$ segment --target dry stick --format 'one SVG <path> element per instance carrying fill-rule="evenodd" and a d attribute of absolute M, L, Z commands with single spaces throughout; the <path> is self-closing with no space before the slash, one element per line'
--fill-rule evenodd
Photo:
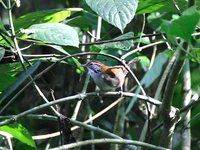
<path fill-rule="evenodd" d="M 80 43 L 79 46 L 85 46 L 94 45 L 98 45 L 107 43 L 120 42 L 124 41 L 137 39 L 141 37 L 139 36 L 137 37 L 126 38 L 120 39 L 115 39 L 107 40 L 97 41 L 86 43 Z M 42 41 L 31 39 L 25 39 L 18 37 L 16 37 L 18 40 L 28 42 L 37 43 Z M 142 35 L 142 37 L 146 37 L 157 36 L 161 35 L 163 33 L 157 33 L 153 34 L 150 34 Z M 47 43 L 46 41 L 46 44 L 57 45 L 59 44 L 57 44 Z"/>
<path fill-rule="evenodd" d="M 100 16 L 98 16 L 97 27 L 96 36 L 96 40 L 99 40 L 101 37 L 102 21 L 102 17 Z M 91 138 L 94 139 L 95 137 L 94 136 L 94 132 L 92 131 L 89 133 L 91 134 Z M 93 144 L 92 143 L 91 148 L 93 150 L 95 150 L 95 145 Z M 88 110 L 88 113 L 91 113 L 89 115 L 89 119 L 93 118 L 92 117 L 91 111 L 89 112 Z M 87 109 L 90 109 L 89 105 L 87 105 Z M 91 121 L 90 124 L 93 124 L 93 121 Z M 89 81 L 89 78 L 88 79 Z"/>
<path fill-rule="evenodd" d="M 126 58 L 135 53 L 138 52 L 142 51 L 144 49 L 157 45 L 165 43 L 165 41 L 159 41 L 143 46 L 130 51 L 131 52 L 128 52 L 121 57 L 122 60 L 126 59 Z"/>
<path fill-rule="evenodd" d="M 4 0 L 0 0 L 0 2 L 7 11 L 8 8 L 4 2 L 2 1 Z"/>
<path fill-rule="evenodd" d="M 116 105 L 121 101 L 122 101 L 123 97 L 120 98 L 112 103 L 110 105 L 99 112 L 91 118 L 90 118 L 82 123 L 86 124 L 92 121 L 102 115 L 108 111 Z M 56 133 L 52 133 L 44 135 L 33 136 L 34 141 L 35 140 L 38 140 L 50 138 L 55 137 L 60 135 L 60 132 L 54 132 Z M 129 97 L 129 96 L 132 97 L 134 95 L 138 97 L 138 98 L 142 98 L 144 99 L 146 98 L 142 95 L 137 95 L 133 93 L 129 93 L 125 92 L 127 93 L 122 93 L 125 95 Z M 117 94 L 114 94 L 118 92 L 112 93 L 114 92 L 109 92 L 111 93 L 105 93 L 105 95 L 115 95 Z M 74 126 L 73 128 L 72 126 L 72 130 L 75 130 L 79 128 L 78 126 Z M 159 101 L 155 101 L 154 104 L 158 105 L 161 104 Z M 12 116 L 13 119 L 16 116 Z M 73 119 L 70 120 L 73 122 Z M 145 99 L 148 100 L 148 98 Z M 46 116 L 48 115 L 43 115 Z M 118 94 L 120 94 L 119 92 Z M 75 125 L 77 125 L 76 123 Z"/>
<path fill-rule="evenodd" d="M 89 123 L 102 115 L 111 109 L 120 102 L 122 102 L 120 101 L 124 98 L 119 98 L 119 99 L 115 101 L 105 108 L 90 118 L 82 123 L 81 121 L 81 123 L 85 125 Z M 52 138 L 60 135 L 60 132 L 56 132 L 52 133 L 43 135 L 38 135 L 31 137 L 35 140 L 40 140 L 50 138 Z M 71 120 L 72 124 L 77 125 L 77 126 L 72 127 L 71 130 L 73 131 L 81 127 L 86 127 L 78 124 L 76 124 L 77 121 L 72 118 Z M 47 115 L 44 115 L 45 118 Z M 76 121 L 75 124 L 74 121 L 75 121 Z"/>
<path fill-rule="evenodd" d="M 174 54 L 167 65 L 166 69 L 165 69 L 163 74 L 161 78 L 157 88 L 155 94 L 154 98 L 156 99 L 160 99 L 161 97 L 161 92 L 163 88 L 168 75 L 170 71 L 172 66 L 174 63 L 177 56 L 176 57 L 176 53 L 174 53 Z M 154 113 L 156 108 L 153 106 L 152 109 L 152 114 Z M 160 125 L 156 126 L 158 127 L 154 127 L 156 128 L 160 127 Z M 152 130 L 152 131 L 153 132 L 155 129 Z"/>
<path fill-rule="evenodd" d="M 38 58 L 47 57 L 51 57 L 62 58 L 66 56 L 66 55 L 52 54 L 30 54 L 32 55 L 28 54 L 23 54 L 23 57 L 32 58 Z"/>
<path fill-rule="evenodd" d="M 72 120 L 76 120 L 76 119 L 78 115 L 78 113 L 82 103 L 82 101 L 78 101 L 75 107 L 73 114 L 71 118 Z M 83 88 L 81 92 L 81 93 L 85 93 L 86 92 L 90 77 L 89 74 L 87 74 Z M 84 41 L 85 42 L 87 38 L 86 35 L 83 35 L 83 37 L 82 41 Z M 85 50 L 85 46 L 82 46 L 81 49 L 82 52 L 86 51 Z"/>
<path fill-rule="evenodd" d="M 74 120 L 71 120 L 72 124 L 77 125 L 86 129 L 89 129 L 87 130 L 93 131 L 106 136 L 109 137 L 121 140 L 125 141 L 124 140 L 126 139 L 123 139 L 120 137 L 114 134 L 100 128 L 92 126 L 93 125 L 88 125 L 84 123 Z M 36 119 L 41 119 L 43 120 L 47 118 L 47 119 L 55 121 L 57 120 L 57 118 L 53 116 L 45 115 L 30 115 L 28 116 Z M 147 143 L 139 142 L 139 143 L 146 144 L 144 145 L 142 145 L 134 144 L 135 145 L 147 147 L 145 146 Z M 157 148 L 166 149 L 164 148 L 163 148 L 155 146 L 154 149 Z M 154 147 L 149 147 L 150 145 L 146 145 L 148 146 L 148 148 L 152 148 Z M 134 142 L 133 140 L 128 140 L 131 142 L 131 141 Z M 134 141 L 137 142 L 139 141 Z M 130 143 L 126 143 L 129 144 L 130 144 Z M 47 136 L 46 138 L 48 138 Z M 76 143 L 77 145 L 77 142 Z"/>
<path fill-rule="evenodd" d="M 149 123 L 150 119 L 149 121 L 150 118 L 149 118 L 151 114 L 150 113 L 150 107 L 149 103 L 145 103 L 147 111 L 147 118 L 144 124 L 142 131 L 140 135 L 139 141 L 143 141 L 141 142 L 145 141 L 147 134 L 147 133 L 149 129 Z M 144 15 L 143 13 L 143 23 L 142 27 L 141 34 L 138 45 L 137 44 L 137 49 L 140 49 L 140 46 L 142 35 L 144 32 L 145 27 L 146 23 L 145 13 Z M 141 148 L 138 148 L 138 150 L 141 150 Z M 146 96 L 146 93 L 142 93 L 145 94 Z"/>
<path fill-rule="evenodd" d="M 177 6 L 177 2 L 174 0 L 173 0 L 173 4 L 175 7 L 179 16 L 183 15 L 182 14 L 182 13 L 178 5 Z"/>
<path fill-rule="evenodd" d="M 107 137 L 119 139 L 123 139 L 120 136 L 116 135 L 111 132 L 105 130 L 98 127 L 96 127 L 92 125 L 87 124 L 84 122 L 82 122 L 75 120 L 70 119 L 71 123 L 76 126 L 72 127 L 72 130 L 78 129 L 75 127 L 81 127 L 88 130 L 93 131 L 100 134 L 105 136 Z M 47 120 L 56 121 L 57 121 L 57 118 L 54 116 L 52 116 L 44 114 L 45 115 L 30 115 L 26 116 L 34 119 Z M 49 134 L 47 135 L 33 136 L 33 139 L 36 140 L 46 139 L 50 138 L 55 137 L 54 134 Z"/>
<path fill-rule="evenodd" d="M 106 40 L 98 41 L 87 43 L 80 43 L 80 45 L 96 45 L 108 43 L 119 42 L 130 40 L 131 40 L 139 39 L 140 37 L 141 36 L 136 36 L 138 37 L 125 38 L 121 39 L 116 39 Z M 158 33 L 154 34 L 150 34 L 142 35 L 141 37 L 145 37 L 158 36 L 162 34 L 163 33 Z"/>
<path fill-rule="evenodd" d="M 55 148 L 50 149 L 48 150 L 53 150 L 68 149 L 72 148 L 81 147 L 86 145 L 97 144 L 113 143 L 114 144 L 124 144 L 135 145 L 143 147 L 150 149 L 161 150 L 170 150 L 159 146 L 156 146 L 152 144 L 150 144 L 143 142 L 130 140 L 120 139 L 112 139 L 104 138 L 102 139 L 98 139 L 90 140 L 82 141 L 65 145 Z"/>
<path fill-rule="evenodd" d="M 6 138 L 8 146 L 9 146 L 9 149 L 7 150 L 13 150 L 13 148 L 11 138 L 13 138 L 13 136 L 11 134 L 4 131 L 0 131 L 0 135 L 3 136 L 3 137 Z M 4 138 L 4 142 L 5 142 L 5 140 Z M 4 150 L 5 146 L 3 149 Z M 6 149 L 5 148 L 5 150 L 6 150 Z"/>
<path fill-rule="evenodd" d="M 7 0 L 8 6 L 8 11 L 9 19 L 9 23 L 11 30 L 12 38 L 13 36 L 14 45 L 18 55 L 21 62 L 23 65 L 24 61 L 22 55 L 22 54 L 18 45 L 17 39 L 15 33 L 14 26 L 12 18 L 12 13 L 11 9 L 12 11 L 11 4 L 11 0 Z"/>
<path fill-rule="evenodd" d="M 92 92 L 90 93 L 83 93 L 71 96 L 65 97 L 66 98 L 57 99 L 56 101 L 52 101 L 48 103 L 42 104 L 33 108 L 23 112 L 13 117 L 0 122 L 0 126 L 3 125 L 10 123 L 17 120 L 18 119 L 27 115 L 28 114 L 33 113 L 40 110 L 53 105 L 65 102 L 67 101 L 76 100 L 76 99 L 81 100 L 89 96 L 93 96 L 97 95 L 98 97 L 99 93 L 93 92 Z M 114 96 L 123 94 L 123 95 L 127 97 L 131 97 L 135 96 L 145 101 L 147 101 L 151 103 L 156 105 L 160 105 L 162 103 L 158 100 L 156 100 L 152 98 L 137 94 L 126 92 L 107 92 L 102 95 Z"/>
<path fill-rule="evenodd" d="M 156 44 L 153 48 L 153 52 L 151 56 L 149 68 L 148 66 L 148 70 L 151 70 L 149 69 L 153 66 L 155 59 L 157 51 L 157 46 Z"/>
<path fill-rule="evenodd" d="M 187 106 L 191 101 L 191 97 L 192 93 L 191 88 L 191 82 L 190 67 L 189 60 L 186 60 L 183 70 L 183 88 L 182 86 L 183 92 L 183 106 Z M 190 150 L 191 148 L 191 133 L 190 126 L 191 114 L 191 110 L 187 110 L 189 111 L 187 112 L 185 118 L 183 119 L 183 123 L 185 128 L 184 132 L 182 134 L 182 150 Z"/>

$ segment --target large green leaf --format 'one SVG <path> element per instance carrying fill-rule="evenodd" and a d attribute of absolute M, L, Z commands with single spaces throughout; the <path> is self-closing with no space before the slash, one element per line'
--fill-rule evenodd
<path fill-rule="evenodd" d="M 20 17 L 14 21 L 15 30 L 18 32 L 21 28 L 25 29 L 34 24 L 45 23 L 55 23 L 63 21 L 65 19 L 71 15 L 71 11 L 66 9 L 55 9 L 51 10 L 46 10 L 42 11 L 32 12 Z"/>
<path fill-rule="evenodd" d="M 34 141 L 26 128 L 24 128 L 21 124 L 15 123 L 8 125 L 0 126 L 0 130 L 8 133 L 12 135 L 14 136 L 12 137 L 14 137 L 23 143 L 24 143 L 34 148 L 36 148 L 36 145 Z"/>
<path fill-rule="evenodd" d="M 111 24 L 115 26 L 121 30 L 123 33 L 123 31 L 126 26 L 133 18 L 135 14 L 138 4 L 138 0 L 86 0 L 87 3 L 93 11 L 94 11 L 106 21 Z"/>
<path fill-rule="evenodd" d="M 166 32 L 169 36 L 176 36 L 180 37 L 188 42 L 191 40 L 191 35 L 194 31 L 196 26 L 198 23 L 200 19 L 200 14 L 196 9 L 195 7 L 192 7 L 183 12 L 182 16 L 177 19 L 173 21 L 167 22 L 167 24 L 165 20 L 165 22 L 163 22 L 162 30 Z"/>
<path fill-rule="evenodd" d="M 44 23 L 42 24 L 36 24 L 31 26 L 27 29 L 23 30 L 24 33 L 29 34 L 29 37 L 33 39 L 39 40 L 46 43 L 59 45 L 70 46 L 79 47 L 79 39 L 78 34 L 75 29 L 67 25 L 59 23 Z"/>
<path fill-rule="evenodd" d="M 146 88 L 150 86 L 161 74 L 163 69 L 164 64 L 167 62 L 168 58 L 168 56 L 167 51 L 165 51 L 163 52 L 158 54 L 153 65 L 149 71 L 146 72 L 148 73 L 146 73 L 141 81 L 141 84 L 145 86 Z"/>

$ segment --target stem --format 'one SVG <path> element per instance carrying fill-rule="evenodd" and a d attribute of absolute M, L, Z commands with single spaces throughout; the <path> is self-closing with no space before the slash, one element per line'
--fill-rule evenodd
<path fill-rule="evenodd" d="M 183 77 L 183 106 L 187 106 L 191 101 L 191 95 L 192 93 L 191 88 L 191 84 L 190 67 L 189 60 L 186 60 L 186 62 L 183 69 L 184 72 Z M 188 110 L 188 111 L 183 121 L 184 127 L 185 129 L 182 135 L 182 150 L 190 150 L 191 148 L 191 137 L 190 124 L 191 114 L 191 110 Z"/>
<path fill-rule="evenodd" d="M 157 45 L 165 43 L 165 41 L 158 41 L 153 43 L 140 47 L 135 49 L 129 52 L 128 52 L 121 57 L 121 59 L 125 59 L 129 56 L 137 52 L 139 52 L 143 50 L 144 49 Z"/>
<path fill-rule="evenodd" d="M 65 145 L 55 148 L 50 149 L 48 150 L 53 150 L 68 149 L 77 147 L 81 147 L 86 145 L 97 144 L 113 143 L 114 144 L 128 144 L 135 145 L 143 147 L 150 149 L 161 150 L 170 150 L 162 147 L 161 147 L 150 144 L 143 142 L 135 141 L 131 140 L 119 139 L 112 139 L 104 138 L 102 139 L 97 139 L 82 141 Z"/>
<path fill-rule="evenodd" d="M 22 55 L 22 54 L 18 45 L 17 39 L 15 33 L 13 22 L 12 17 L 12 13 L 11 0 L 7 0 L 8 6 L 8 8 L 9 22 L 11 30 L 11 32 L 13 39 L 15 48 L 18 54 L 20 60 L 23 65 L 24 61 Z"/>
<path fill-rule="evenodd" d="M 137 48 L 141 47 L 140 46 L 141 41 L 142 39 L 142 35 L 144 31 L 146 22 L 145 14 L 143 14 L 143 22 L 141 32 L 141 36 L 140 34 L 138 45 L 137 43 Z"/>
<path fill-rule="evenodd" d="M 160 142 L 163 147 L 171 148 L 172 146 L 172 138 L 176 123 L 178 122 L 177 111 L 178 110 L 172 109 L 172 103 L 174 91 L 175 85 L 178 78 L 178 76 L 181 70 L 184 63 L 184 61 L 180 59 L 183 55 L 183 52 L 179 50 L 174 51 L 177 55 L 176 59 L 169 74 L 169 75 L 164 92 L 164 94 L 161 107 L 161 111 L 164 122 L 164 126 L 163 131 L 161 137 L 162 137 Z"/>

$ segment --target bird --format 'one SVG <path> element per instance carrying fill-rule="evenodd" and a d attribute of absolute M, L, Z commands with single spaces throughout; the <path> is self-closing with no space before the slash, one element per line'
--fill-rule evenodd
<path fill-rule="evenodd" d="M 87 68 L 90 75 L 94 81 L 97 86 L 99 87 L 100 91 L 106 92 L 111 91 L 115 91 L 116 89 L 120 89 L 120 91 L 123 91 L 123 83 L 124 85 L 125 78 L 128 72 L 126 68 L 122 65 L 116 66 L 108 66 L 98 61 L 90 61 L 83 65 Z M 137 61 L 138 61 L 138 59 L 134 59 L 128 63 L 129 66 L 133 63 Z"/>

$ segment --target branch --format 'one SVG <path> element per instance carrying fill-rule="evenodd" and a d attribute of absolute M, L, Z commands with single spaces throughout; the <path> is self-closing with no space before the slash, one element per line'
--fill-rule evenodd
<path fill-rule="evenodd" d="M 160 150 L 170 150 L 162 147 L 161 147 L 150 144 L 143 142 L 136 141 L 132 140 L 118 139 L 112 139 L 104 138 L 102 139 L 97 139 L 82 141 L 65 145 L 55 148 L 50 149 L 48 150 L 53 150 L 68 149 L 72 148 L 79 147 L 87 145 L 95 144 L 99 144 L 103 143 L 103 144 L 107 143 L 120 144 L 128 144 L 135 145 L 151 149 Z"/>
<path fill-rule="evenodd" d="M 178 76 L 181 70 L 184 63 L 184 61 L 180 59 L 183 55 L 183 52 L 179 50 L 176 50 L 174 55 L 176 56 L 176 59 L 169 74 L 168 78 L 164 92 L 164 95 L 162 100 L 161 111 L 163 118 L 164 122 L 164 126 L 161 138 L 161 146 L 169 148 L 171 147 L 172 137 L 174 130 L 176 124 L 178 119 L 178 114 L 177 116 L 178 111 L 176 109 L 172 109 L 172 103 L 174 91 L 175 85 L 178 78 Z"/>
<path fill-rule="evenodd" d="M 23 112 L 17 115 L 16 115 L 9 119 L 5 120 L 1 122 L 0 121 L 0 126 L 3 125 L 8 124 L 21 118 L 27 115 L 38 111 L 53 105 L 61 103 L 68 101 L 75 100 L 82 100 L 87 97 L 90 96 L 99 96 L 99 93 L 93 92 L 89 93 L 83 93 L 71 96 L 65 97 L 66 98 L 57 99 L 56 101 L 52 101 L 48 103 L 42 104 L 33 108 Z M 112 96 L 118 96 L 122 95 L 124 96 L 131 97 L 135 96 L 139 98 L 155 105 L 159 105 L 162 103 L 158 100 L 156 100 L 150 97 L 149 97 L 142 95 L 131 93 L 125 92 L 121 92 L 122 91 L 118 92 L 109 92 L 103 93 L 103 95 Z"/>

